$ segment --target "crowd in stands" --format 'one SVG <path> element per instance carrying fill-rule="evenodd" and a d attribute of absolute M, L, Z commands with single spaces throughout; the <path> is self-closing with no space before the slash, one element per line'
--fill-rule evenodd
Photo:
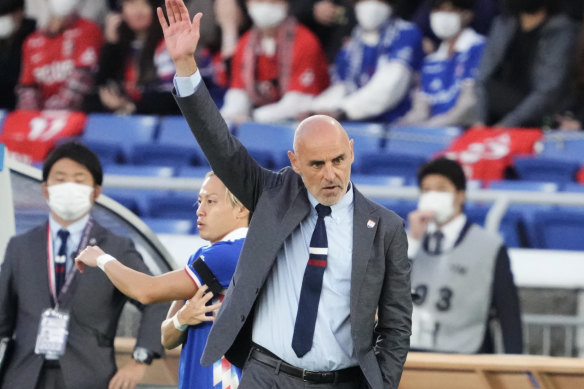
<path fill-rule="evenodd" d="M 580 34 L 583 12 L 582 2 L 573 0 L 355 0 L 186 0 L 190 13 L 204 12 L 200 48 L 196 55 L 204 78 L 225 118 L 236 125 L 245 121 L 272 122 L 300 119 L 311 113 L 325 113 L 346 121 L 367 121 L 432 127 L 450 125 L 469 127 L 475 125 L 580 129 L 583 119 L 584 36 Z M 174 68 L 162 41 L 162 33 L 155 16 L 155 9 L 163 4 L 163 0 L 5 0 L 0 7 L 0 109 L 41 110 L 49 109 L 126 114 L 178 114 L 172 95 Z"/>

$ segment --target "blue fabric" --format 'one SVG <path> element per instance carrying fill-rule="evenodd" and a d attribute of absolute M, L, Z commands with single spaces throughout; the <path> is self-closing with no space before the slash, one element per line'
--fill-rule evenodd
<path fill-rule="evenodd" d="M 305 355 L 312 347 L 314 333 L 324 274 L 327 258 L 327 254 L 310 253 L 308 262 L 304 274 L 292 342 L 292 347 L 298 357 Z M 331 208 L 318 203 L 316 210 L 318 215 L 316 225 L 312 237 L 309 249 L 328 248 L 326 229 L 324 217 L 331 215 Z"/>
<path fill-rule="evenodd" d="M 433 56 L 427 57 L 422 67 L 421 76 L 422 92 L 430 98 L 431 114 L 433 116 L 447 112 L 454 107 L 460 94 L 462 81 L 469 79 L 474 80 L 476 77 L 481 58 L 485 47 L 485 41 L 481 40 L 464 51 L 459 51 L 449 58 L 441 59 L 437 59 Z"/>
<path fill-rule="evenodd" d="M 224 360 L 217 361 L 213 366 L 201 366 L 200 360 L 213 322 L 205 322 L 195 326 L 188 326 L 187 339 L 183 345 L 179 365 L 179 389 L 207 389 L 228 387 L 224 381 L 231 381 L 231 387 L 236 387 L 235 382 L 239 382 L 241 371 Z M 235 270 L 244 239 L 238 239 L 231 241 L 220 241 L 212 245 L 200 248 L 188 261 L 189 273 L 198 278 L 198 284 L 203 284 L 202 279 L 191 265 L 197 258 L 202 257 L 219 282 L 224 288 L 228 287 Z M 220 300 L 219 296 L 212 299 L 208 304 L 214 304 Z"/>
<path fill-rule="evenodd" d="M 362 41 L 360 28 L 356 27 L 348 44 L 340 51 L 335 60 L 335 67 L 334 80 L 348 83 L 351 89 L 357 90 L 369 82 L 377 67 L 380 60 L 393 61 L 399 61 L 413 71 L 419 71 L 423 60 L 422 35 L 416 26 L 400 19 L 391 19 L 382 29 L 380 41 L 376 46 L 369 46 Z M 390 122 L 404 115 L 411 108 L 411 102 L 408 93 L 403 100 L 396 106 L 378 117 L 367 120 Z"/>

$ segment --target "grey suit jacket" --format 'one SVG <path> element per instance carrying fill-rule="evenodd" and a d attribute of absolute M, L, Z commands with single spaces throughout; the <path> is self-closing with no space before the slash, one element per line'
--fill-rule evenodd
<path fill-rule="evenodd" d="M 0 273 L 0 337 L 13 336 L 15 341 L 12 356 L 0 387 L 8 389 L 34 389 L 43 363 L 43 357 L 34 353 L 39 322 L 42 312 L 52 305 L 48 277 L 47 252 L 47 223 L 10 239 Z M 116 372 L 113 343 L 120 314 L 128 298 L 118 291 L 99 268 L 87 268 L 83 274 L 77 273 L 66 293 L 59 297 L 60 306 L 70 312 L 69 334 L 65 354 L 59 359 L 67 388 L 100 389 L 107 388 L 109 381 Z M 150 273 L 130 240 L 112 233 L 95 223 L 89 237 L 95 239 L 96 244 L 128 266 L 142 272 Z M 143 311 L 137 345 L 162 355 L 163 349 L 160 343 L 160 325 L 167 312 L 168 304 L 157 304 L 143 306 L 136 304 Z"/>
<path fill-rule="evenodd" d="M 253 160 L 238 140 L 232 136 L 205 88 L 202 83 L 193 96 L 176 99 L 191 129 L 215 172 L 232 192 L 253 214 L 249 230 L 235 273 L 220 311 L 214 323 L 201 361 L 208 366 L 225 354 L 235 365 L 242 366 L 249 352 L 254 306 L 275 261 L 277 254 L 285 240 L 309 214 L 311 206 L 301 177 L 288 167 L 276 173 L 262 168 Z M 410 264 L 407 255 L 407 242 L 402 220 L 392 212 L 366 199 L 358 190 L 354 189 L 354 231 L 350 299 L 351 332 L 359 364 L 371 388 L 397 388 L 408 350 L 411 325 Z M 375 314 L 379 307 L 379 321 L 375 328 Z M 367 226 L 369 221 L 375 222 L 373 229 Z"/>

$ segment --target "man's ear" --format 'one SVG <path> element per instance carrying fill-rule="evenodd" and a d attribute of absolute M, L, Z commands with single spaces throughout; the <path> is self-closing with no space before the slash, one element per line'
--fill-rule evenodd
<path fill-rule="evenodd" d="M 292 151 L 288 151 L 288 156 L 290 160 L 292 168 L 296 173 L 300 174 L 300 170 L 298 166 L 298 162 L 296 157 L 294 153 Z"/>
<path fill-rule="evenodd" d="M 41 189 L 43 197 L 44 197 L 48 202 L 49 198 L 48 186 L 46 182 L 42 182 L 41 185 Z"/>
<path fill-rule="evenodd" d="M 102 187 L 100 185 L 96 185 L 94 188 L 93 197 L 93 202 L 95 202 L 101 194 L 102 192 Z"/>

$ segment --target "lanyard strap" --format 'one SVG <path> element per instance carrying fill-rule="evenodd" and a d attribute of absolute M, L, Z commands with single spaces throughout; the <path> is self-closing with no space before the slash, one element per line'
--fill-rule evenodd
<path fill-rule="evenodd" d="M 56 292 L 56 284 L 54 262 L 55 264 L 53 241 L 50 229 L 50 223 L 48 223 L 47 232 L 47 243 L 48 273 L 50 290 L 53 301 L 58 306 L 58 300 Z M 90 217 L 83 231 L 81 240 L 76 252 L 79 252 L 81 249 L 86 247 L 88 243 L 90 234 L 94 223 Z M 76 267 L 72 266 L 70 270 L 67 272 L 65 282 L 61 289 L 60 295 L 64 295 L 67 291 L 70 285 L 72 280 L 77 273 Z"/>

